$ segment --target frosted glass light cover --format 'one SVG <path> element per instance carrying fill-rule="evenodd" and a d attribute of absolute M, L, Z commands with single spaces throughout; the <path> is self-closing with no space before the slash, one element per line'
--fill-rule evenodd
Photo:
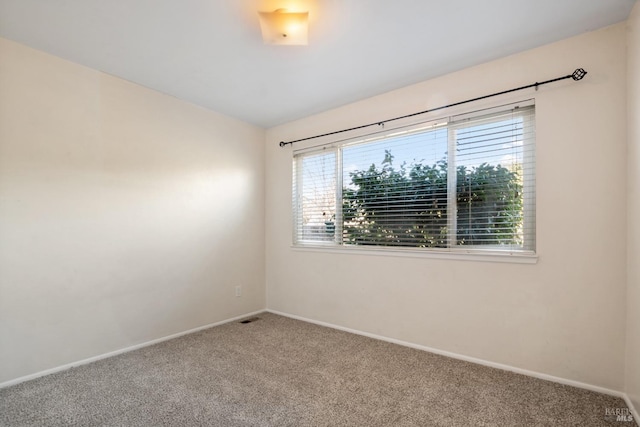
<path fill-rule="evenodd" d="M 273 12 L 259 12 L 260 22 L 263 40 L 265 44 L 292 45 L 308 45 L 308 12 L 288 12 L 282 9 L 279 9 Z"/>

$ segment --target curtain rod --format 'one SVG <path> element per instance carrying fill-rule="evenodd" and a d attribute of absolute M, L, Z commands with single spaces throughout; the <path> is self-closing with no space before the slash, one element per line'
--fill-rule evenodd
<path fill-rule="evenodd" d="M 566 79 L 571 78 L 575 81 L 581 80 L 587 73 L 584 69 L 578 68 L 571 74 L 564 76 L 515 88 L 478 97 L 450 104 L 426 110 L 405 115 L 389 119 L 354 127 L 317 135 L 290 141 L 282 141 L 279 143 L 280 147 L 295 143 L 350 131 L 378 125 L 382 127 L 386 123 L 411 117 L 472 102 L 517 91 L 527 89 L 533 87 L 538 88 L 539 86 Z"/>

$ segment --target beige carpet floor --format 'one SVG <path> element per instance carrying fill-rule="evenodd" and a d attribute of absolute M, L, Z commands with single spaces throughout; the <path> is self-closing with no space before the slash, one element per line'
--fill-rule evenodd
<path fill-rule="evenodd" d="M 271 314 L 263 313 L 259 320 L 248 324 L 231 323 L 0 390 L 0 426 L 406 426 L 635 426 L 607 419 L 606 409 L 627 408 L 621 399 L 444 357 Z"/>

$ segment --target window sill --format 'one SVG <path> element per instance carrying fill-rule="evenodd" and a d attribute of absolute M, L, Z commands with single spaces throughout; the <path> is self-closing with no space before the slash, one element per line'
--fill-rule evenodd
<path fill-rule="evenodd" d="M 538 260 L 538 255 L 532 252 L 513 252 L 496 250 L 492 251 L 484 250 L 475 250 L 471 249 L 465 250 L 427 250 L 423 251 L 419 250 L 398 248 L 350 247 L 318 244 L 320 245 L 291 245 L 292 250 L 304 252 L 314 252 L 342 254 L 394 257 L 404 257 L 434 259 L 486 262 L 518 263 L 523 264 L 536 264 Z"/>

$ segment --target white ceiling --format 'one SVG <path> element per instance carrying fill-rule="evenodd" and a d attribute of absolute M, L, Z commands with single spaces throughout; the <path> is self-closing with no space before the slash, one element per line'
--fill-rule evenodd
<path fill-rule="evenodd" d="M 269 127 L 447 73 L 625 20 L 636 0 L 228 0 L 0 0 L 0 36 L 10 39 L 263 127 Z M 262 44 L 257 10 L 270 11 L 280 7 L 310 11 L 310 42 L 308 46 L 274 46 Z"/>

